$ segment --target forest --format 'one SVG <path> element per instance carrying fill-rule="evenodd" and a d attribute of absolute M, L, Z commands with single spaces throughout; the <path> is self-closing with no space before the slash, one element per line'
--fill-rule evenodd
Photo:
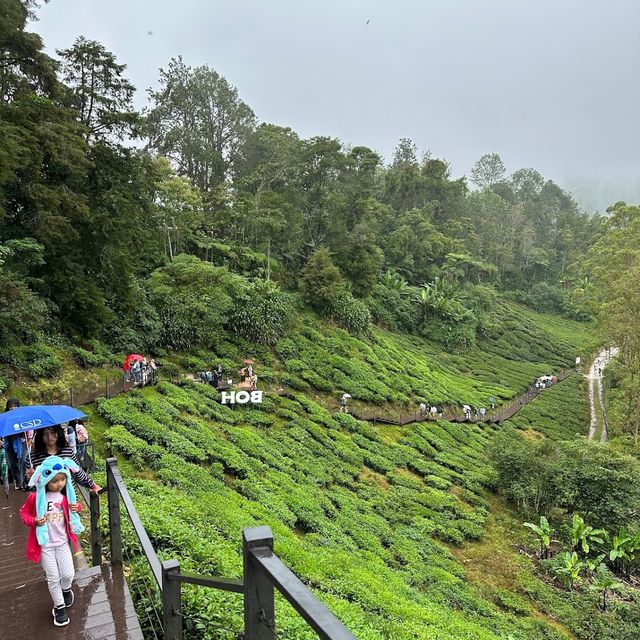
<path fill-rule="evenodd" d="M 0 0 L 0 394 L 39 397 L 68 386 L 68 375 L 112 376 L 126 353 L 152 353 L 166 373 L 195 373 L 220 362 L 229 371 L 244 357 L 254 357 L 266 390 L 286 388 L 291 395 L 267 395 L 264 407 L 239 413 L 222 406 L 208 385 L 161 383 L 156 387 L 100 400 L 89 410 L 100 455 L 118 455 L 149 533 L 162 552 L 196 571 L 236 575 L 241 561 L 237 546 L 241 527 L 269 523 L 285 560 L 362 639 L 403 638 L 634 640 L 640 624 L 640 304 L 640 205 L 614 201 L 602 217 L 581 210 L 571 194 L 530 166 L 508 171 L 498 153 L 480 156 L 469 175 L 455 178 L 448 163 L 403 137 L 392 158 L 321 135 L 305 139 L 290 128 L 262 122 L 232 84 L 209 65 L 193 67 L 179 55 L 166 63 L 144 109 L 136 110 L 125 63 L 98 42 L 81 36 L 51 57 L 37 30 L 36 0 Z M 542 374 L 572 369 L 577 355 L 587 362 L 609 345 L 619 347 L 619 355 L 604 373 L 609 442 L 588 442 L 586 388 L 578 370 L 502 424 L 455 425 L 443 419 L 405 431 L 381 428 L 335 411 L 337 397 L 347 391 L 358 406 L 391 412 L 412 411 L 423 401 L 451 406 L 514 402 Z M 185 607 L 210 623 L 237 628 L 241 614 L 223 593 L 209 596 L 188 588 Z M 312 637 L 292 611 L 284 610 L 280 637 Z M 188 628 L 192 638 L 232 638 L 198 625 Z M 143 611 L 152 605 L 141 595 L 135 604 Z M 134 558 L 132 576 L 145 571 Z"/>

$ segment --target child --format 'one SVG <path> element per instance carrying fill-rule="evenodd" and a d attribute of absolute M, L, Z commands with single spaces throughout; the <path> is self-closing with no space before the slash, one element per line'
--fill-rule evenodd
<path fill-rule="evenodd" d="M 37 487 L 37 492 L 30 494 L 20 511 L 22 521 L 31 528 L 27 543 L 27 558 L 35 562 L 41 562 L 45 572 L 50 593 L 53 600 L 53 622 L 55 626 L 66 626 L 70 621 L 67 610 L 73 604 L 74 596 L 71 586 L 75 574 L 72 555 L 69 545 L 70 541 L 76 550 L 80 551 L 76 535 L 84 530 L 78 515 L 79 509 L 69 471 L 77 472 L 79 468 L 73 460 L 50 456 L 37 468 L 28 485 Z"/>

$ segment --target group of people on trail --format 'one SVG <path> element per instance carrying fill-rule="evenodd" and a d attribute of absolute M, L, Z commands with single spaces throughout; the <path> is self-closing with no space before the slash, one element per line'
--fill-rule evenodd
<path fill-rule="evenodd" d="M 203 382 L 212 385 L 215 389 L 227 388 L 233 384 L 232 378 L 225 380 L 222 366 L 219 364 L 211 370 L 198 372 L 198 378 Z M 257 390 L 258 382 L 258 377 L 253 367 L 253 362 L 249 360 L 245 360 L 242 367 L 237 372 L 239 379 L 239 387 L 248 389 L 252 391 Z"/>
<path fill-rule="evenodd" d="M 65 452 L 63 457 L 72 457 L 81 470 L 77 477 L 79 483 L 91 489 L 91 484 L 83 482 L 87 476 L 83 469 L 86 465 L 86 449 L 89 442 L 89 435 L 83 420 L 74 420 L 66 424 L 34 431 L 28 431 L 0 438 L 0 443 L 5 464 L 6 470 L 0 465 L 0 480 L 7 481 L 14 484 L 16 490 L 29 491 L 28 483 L 34 468 L 44 460 L 52 452 L 47 449 L 53 450 L 53 444 L 49 448 L 46 439 L 51 431 L 56 430 L 56 443 L 60 442 Z M 9 411 L 20 406 L 20 402 L 14 398 L 10 398 L 5 404 L 5 411 Z"/>
<path fill-rule="evenodd" d="M 472 407 L 468 404 L 464 404 L 462 408 L 465 420 L 470 421 L 472 420 L 472 415 L 475 420 L 484 421 L 487 411 L 485 407 Z"/>
<path fill-rule="evenodd" d="M 444 413 L 443 407 L 434 405 L 429 406 L 424 402 L 419 403 L 419 412 L 421 416 L 426 416 L 432 420 L 443 417 Z"/>
<path fill-rule="evenodd" d="M 547 388 L 557 383 L 559 379 L 554 375 L 550 374 L 548 375 L 544 375 L 537 378 L 534 385 L 535 389 L 540 389 Z"/>
<path fill-rule="evenodd" d="M 27 559 L 42 565 L 53 604 L 52 614 L 55 627 L 69 625 L 68 609 L 73 605 L 74 599 L 72 584 L 75 573 L 70 544 L 77 553 L 81 553 L 77 538 L 84 528 L 78 516 L 80 509 L 76 496 L 74 482 L 97 494 L 102 488 L 88 475 L 79 462 L 84 456 L 89 437 L 86 427 L 81 420 L 11 435 L 0 440 L 0 474 L 15 484 L 15 489 L 30 492 L 20 511 L 20 516 L 25 525 L 30 529 L 27 541 Z M 7 401 L 5 411 L 11 411 L 19 407 L 21 402 L 12 398 Z"/>
<path fill-rule="evenodd" d="M 244 366 L 238 372 L 240 379 L 240 385 L 248 383 L 251 391 L 257 390 L 258 377 L 254 370 L 253 366 L 253 362 L 249 360 L 244 360 Z"/>
<path fill-rule="evenodd" d="M 222 368 L 219 363 L 212 371 L 210 370 L 199 372 L 198 376 L 202 382 L 213 385 L 216 389 L 220 388 L 221 383 L 223 379 L 223 373 Z"/>
<path fill-rule="evenodd" d="M 136 385 L 146 386 L 146 385 L 156 381 L 157 365 L 153 357 L 148 360 L 145 356 L 128 361 L 131 356 L 129 356 L 124 365 L 124 376 L 126 382 L 132 382 Z"/>

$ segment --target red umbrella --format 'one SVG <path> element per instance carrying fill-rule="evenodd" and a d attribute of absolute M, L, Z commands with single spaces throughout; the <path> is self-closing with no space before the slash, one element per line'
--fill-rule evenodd
<path fill-rule="evenodd" d="M 125 372 L 129 370 L 133 362 L 138 361 L 142 362 L 145 358 L 141 355 L 137 354 L 129 354 L 125 359 L 123 363 L 123 369 Z"/>

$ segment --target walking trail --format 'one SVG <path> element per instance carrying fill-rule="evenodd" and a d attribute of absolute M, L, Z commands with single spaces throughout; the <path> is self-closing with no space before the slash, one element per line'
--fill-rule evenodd
<path fill-rule="evenodd" d="M 620 350 L 616 347 L 603 349 L 594 360 L 587 376 L 589 383 L 590 421 L 589 434 L 588 436 L 590 440 L 594 439 L 598 425 L 598 418 L 596 410 L 596 402 L 595 395 L 597 389 L 598 398 L 601 411 L 602 428 L 600 434 L 600 441 L 605 442 L 608 437 L 606 412 L 603 391 L 603 373 L 604 369 L 613 357 L 617 355 Z"/>

